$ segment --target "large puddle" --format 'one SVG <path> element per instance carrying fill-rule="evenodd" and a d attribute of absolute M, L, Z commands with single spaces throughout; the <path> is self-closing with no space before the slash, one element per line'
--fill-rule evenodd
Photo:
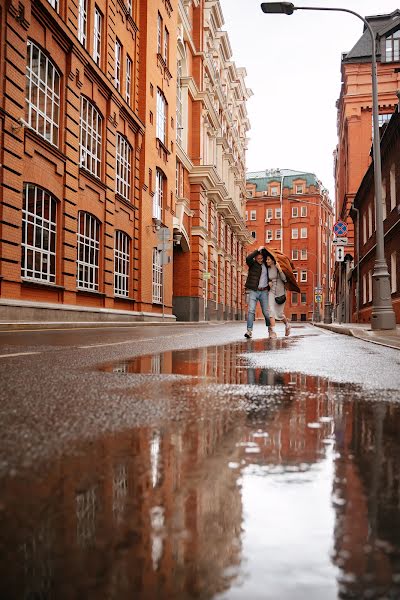
<path fill-rule="evenodd" d="M 246 354 L 268 352 L 272 345 L 267 339 L 146 356 L 102 367 L 102 377 L 125 377 L 131 387 L 139 374 L 139 388 L 149 391 L 148 403 L 160 396 L 171 412 L 145 427 L 128 428 L 73 445 L 70 452 L 42 467 L 40 472 L 21 473 L 2 481 L 0 512 L 2 576 L 0 582 L 1 599 L 182 599 L 191 598 L 324 600 L 338 598 L 400 598 L 400 406 L 393 402 L 378 402 L 374 392 L 306 375 L 252 367 Z M 278 340 L 273 350 L 284 350 L 292 340 Z"/>

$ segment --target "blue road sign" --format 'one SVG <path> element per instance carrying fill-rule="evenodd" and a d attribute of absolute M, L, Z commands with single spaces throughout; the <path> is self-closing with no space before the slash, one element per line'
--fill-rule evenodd
<path fill-rule="evenodd" d="M 334 225 L 333 229 L 334 233 L 338 236 L 345 236 L 347 233 L 347 225 L 345 222 L 338 220 Z"/>

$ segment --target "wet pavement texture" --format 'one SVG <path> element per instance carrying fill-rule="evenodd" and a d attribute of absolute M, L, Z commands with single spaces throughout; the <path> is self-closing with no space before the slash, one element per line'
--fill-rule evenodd
<path fill-rule="evenodd" d="M 132 341 L 122 331 L 106 340 L 96 333 L 82 341 L 78 335 L 44 336 L 27 346 L 22 336 L 7 337 L 3 346 L 10 357 L 0 361 L 1 388 L 0 499 L 0 599 L 81 599 L 184 599 L 188 598 L 302 600 L 345 598 L 400 599 L 400 372 L 398 351 L 307 327 L 293 327 L 293 337 L 268 340 L 261 325 L 255 326 L 255 340 L 243 341 L 243 325 L 228 326 L 158 335 L 150 330 Z M 23 357 L 10 356 L 34 348 L 41 354 Z"/>

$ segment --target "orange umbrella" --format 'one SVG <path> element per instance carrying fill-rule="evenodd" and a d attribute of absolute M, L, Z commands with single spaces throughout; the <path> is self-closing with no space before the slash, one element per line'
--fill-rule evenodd
<path fill-rule="evenodd" d="M 279 263 L 285 275 L 287 280 L 286 287 L 287 290 L 296 292 L 300 293 L 300 289 L 298 285 L 293 272 L 294 266 L 292 262 L 285 254 L 278 250 L 266 249 L 265 248 L 265 252 L 271 256 L 275 261 Z"/>

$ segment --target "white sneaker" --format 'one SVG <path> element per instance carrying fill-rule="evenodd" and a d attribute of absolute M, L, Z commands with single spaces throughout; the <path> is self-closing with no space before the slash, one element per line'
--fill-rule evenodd
<path fill-rule="evenodd" d="M 247 329 L 246 333 L 244 335 L 246 338 L 251 339 L 252 337 L 252 331 L 251 329 Z"/>

